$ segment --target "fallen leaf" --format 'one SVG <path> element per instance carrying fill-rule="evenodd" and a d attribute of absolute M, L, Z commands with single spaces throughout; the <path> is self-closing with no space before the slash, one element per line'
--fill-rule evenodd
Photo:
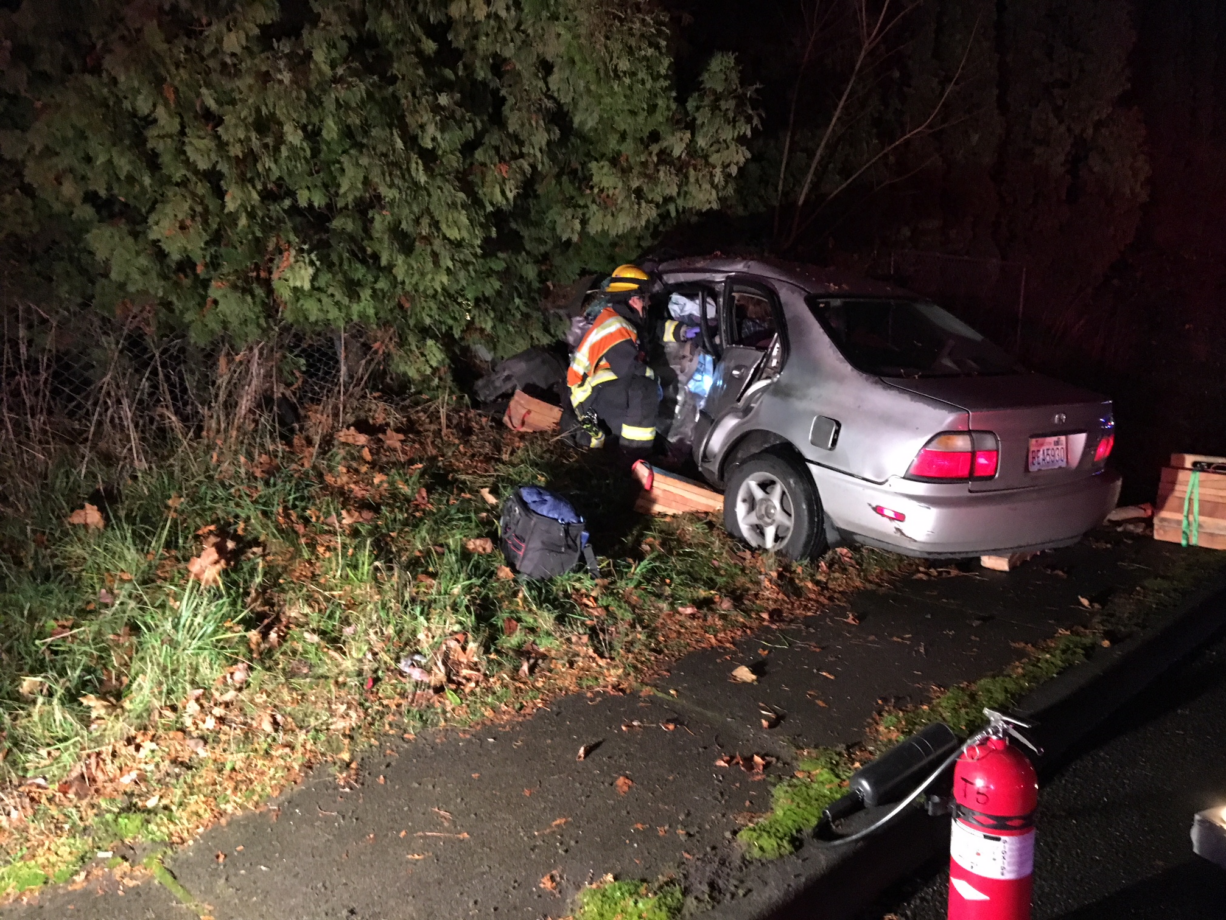
<path fill-rule="evenodd" d="M 91 720 L 96 721 L 103 719 L 110 713 L 116 711 L 118 707 L 113 702 L 96 696 L 91 694 L 85 694 L 79 698 L 79 701 L 90 709 L 90 714 Z"/>
<path fill-rule="evenodd" d="M 423 860 L 429 857 L 432 854 L 426 853 L 414 853 L 410 854 L 406 854 L 406 858 L 410 860 Z"/>
<path fill-rule="evenodd" d="M 625 795 L 635 783 L 627 777 L 623 775 L 615 779 L 614 786 L 620 795 Z"/>
<path fill-rule="evenodd" d="M 556 892 L 558 888 L 559 874 L 559 870 L 553 870 L 543 877 L 539 883 L 539 887 L 551 892 Z"/>
<path fill-rule="evenodd" d="M 758 682 L 758 676 L 746 666 L 741 665 L 734 669 L 731 675 L 731 679 L 736 682 L 747 683 L 752 684 Z"/>
<path fill-rule="evenodd" d="M 496 577 L 500 580 L 513 580 L 515 576 L 514 572 L 506 565 L 499 565 L 496 571 Z"/>
<path fill-rule="evenodd" d="M 822 676 L 827 678 L 831 680 L 835 680 L 837 678 L 832 674 L 825 671 L 819 671 L 818 673 Z"/>
<path fill-rule="evenodd" d="M 485 555 L 495 552 L 495 546 L 492 540 L 486 536 L 480 538 L 473 538 L 465 541 L 464 548 L 471 553 Z"/>
<path fill-rule="evenodd" d="M 204 587 L 220 585 L 220 572 L 225 566 L 225 562 L 220 556 L 215 545 L 207 545 L 199 556 L 193 558 L 189 561 L 187 566 L 190 578 L 198 581 Z"/>
<path fill-rule="evenodd" d="M 502 623 L 503 634 L 509 637 L 514 636 L 519 630 L 519 622 L 512 618 L 505 618 Z"/>
<path fill-rule="evenodd" d="M 599 746 L 600 742 L 595 742 L 593 743 L 585 744 L 581 746 L 578 752 L 576 760 L 580 762 L 584 761 L 589 754 Z"/>
<path fill-rule="evenodd" d="M 1078 600 L 1082 607 L 1091 608 L 1091 601 L 1087 597 L 1083 596 L 1078 596 Z"/>
<path fill-rule="evenodd" d="M 492 494 L 488 488 L 480 488 L 479 493 L 482 499 L 491 506 L 499 504 L 498 499 Z"/>
<path fill-rule="evenodd" d="M 224 852 L 218 851 L 215 855 L 215 861 L 220 864 L 226 860 L 227 856 Z"/>
<path fill-rule="evenodd" d="M 715 765 L 721 767 L 739 766 L 748 773 L 755 774 L 755 778 L 761 777 L 767 767 L 775 762 L 774 758 L 769 756 L 754 754 L 747 757 L 739 754 L 730 756 L 725 754 L 716 760 Z"/>
<path fill-rule="evenodd" d="M 368 436 L 357 431 L 354 428 L 350 427 L 339 431 L 336 437 L 339 442 L 355 446 L 364 447 L 368 444 L 369 440 Z"/>
<path fill-rule="evenodd" d="M 105 526 L 105 522 L 96 506 L 86 503 L 83 508 L 73 512 L 67 519 L 67 523 L 84 526 L 88 529 L 102 530 Z"/>

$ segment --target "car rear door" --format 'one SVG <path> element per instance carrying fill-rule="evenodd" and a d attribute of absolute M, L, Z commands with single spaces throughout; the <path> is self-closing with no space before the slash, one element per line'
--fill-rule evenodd
<path fill-rule="evenodd" d="M 786 333 L 782 311 L 777 293 L 764 280 L 735 274 L 724 281 L 715 323 L 704 323 L 706 348 L 715 358 L 713 381 L 702 412 L 712 421 L 719 419 L 752 393 L 764 389 L 782 368 L 786 355 Z"/>

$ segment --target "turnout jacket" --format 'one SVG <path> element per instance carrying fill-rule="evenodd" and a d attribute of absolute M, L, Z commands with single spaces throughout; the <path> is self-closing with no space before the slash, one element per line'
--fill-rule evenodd
<path fill-rule="evenodd" d="M 635 376 L 655 377 L 654 373 L 641 357 L 642 349 L 640 342 L 645 322 L 627 302 L 612 302 L 601 311 L 574 351 L 567 373 L 567 384 L 570 390 L 572 405 L 578 407 L 589 399 L 595 387 L 614 380 L 625 380 Z M 684 329 L 682 324 L 670 320 L 663 324 L 662 337 L 665 341 L 682 341 Z"/>

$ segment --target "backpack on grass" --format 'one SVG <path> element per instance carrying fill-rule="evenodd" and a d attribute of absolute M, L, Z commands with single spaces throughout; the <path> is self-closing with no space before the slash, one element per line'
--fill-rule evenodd
<path fill-rule="evenodd" d="M 518 573 L 531 578 L 549 578 L 568 573 L 583 556 L 590 574 L 597 578 L 599 570 L 594 553 L 590 546 L 584 520 L 567 500 L 547 490 L 534 486 L 521 486 L 505 501 L 500 522 L 501 547 L 509 565 Z"/>

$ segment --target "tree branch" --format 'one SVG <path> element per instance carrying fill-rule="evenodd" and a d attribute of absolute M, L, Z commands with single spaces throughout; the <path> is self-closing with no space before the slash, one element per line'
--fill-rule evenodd
<path fill-rule="evenodd" d="M 798 200 L 792 231 L 783 249 L 790 248 L 802 232 L 807 228 L 830 201 L 851 185 L 870 168 L 883 158 L 904 144 L 918 136 L 929 133 L 932 125 L 955 88 L 959 85 L 960 78 L 965 68 L 980 22 L 978 18 L 969 38 L 959 65 L 936 104 L 921 124 L 905 133 L 883 148 L 863 164 L 849 177 L 827 196 L 825 202 L 802 220 L 801 213 L 803 199 Z"/>
<path fill-rule="evenodd" d="M 801 216 L 816 173 L 865 63 L 870 55 L 880 44 L 891 30 L 917 5 L 918 1 L 905 6 L 892 18 L 887 18 L 893 0 L 884 0 L 876 19 L 870 23 L 868 0 L 855 0 L 854 8 L 860 35 L 860 49 L 855 63 L 811 161 L 807 174 L 796 202 L 791 229 L 784 250 L 792 245 L 800 231 Z"/>

